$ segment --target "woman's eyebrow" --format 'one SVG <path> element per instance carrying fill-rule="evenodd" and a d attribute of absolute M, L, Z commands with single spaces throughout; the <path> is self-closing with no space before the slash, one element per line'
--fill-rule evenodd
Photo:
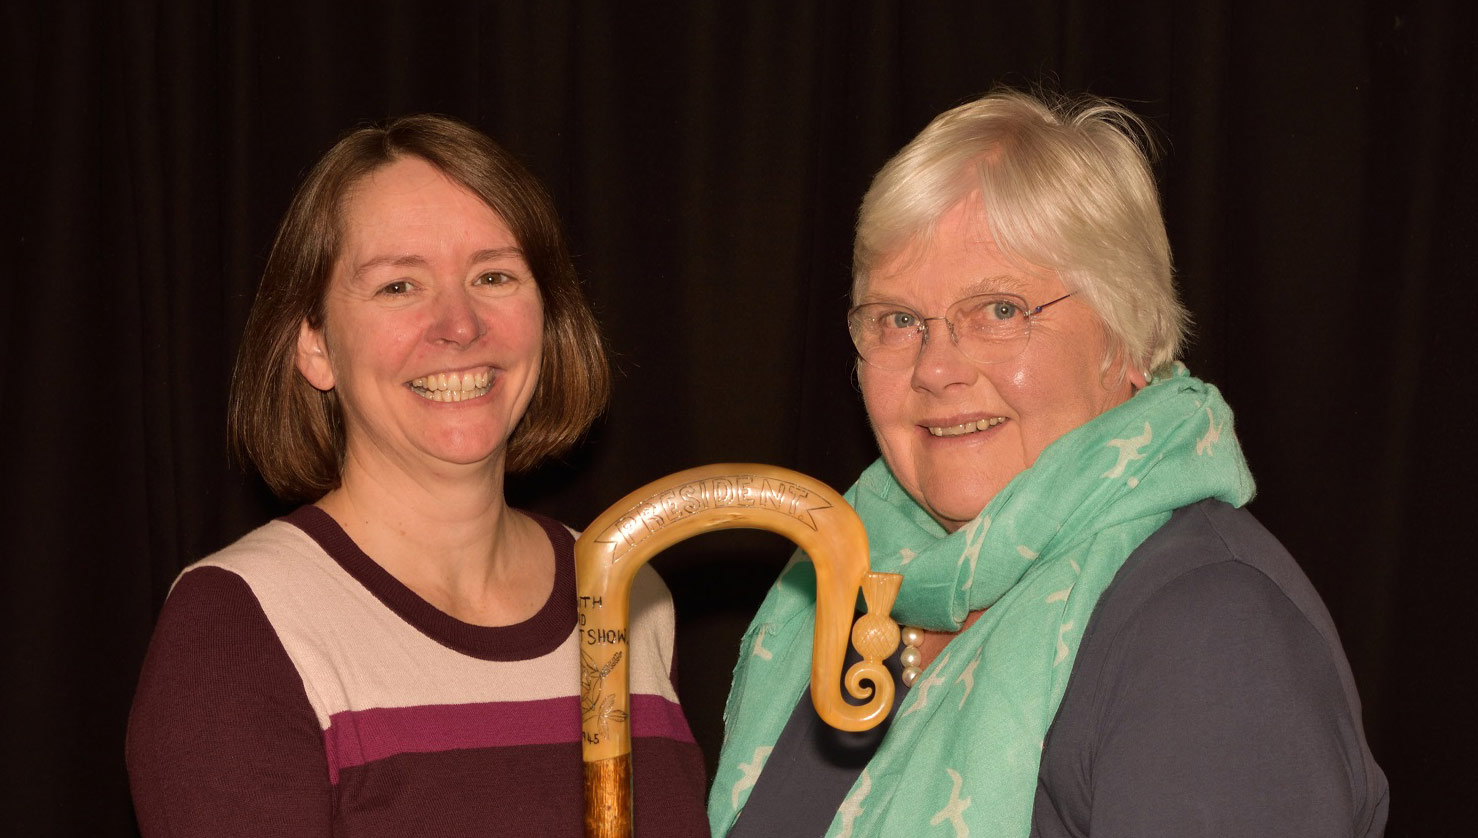
<path fill-rule="evenodd" d="M 1020 294 L 1025 288 L 1027 283 L 1020 277 L 1008 274 L 1001 274 L 982 278 L 967 286 L 965 296 L 998 292 L 1006 292 Z"/>
<path fill-rule="evenodd" d="M 891 305 L 903 308 L 914 309 L 914 305 L 902 301 L 895 297 L 890 297 L 876 296 L 869 294 L 864 294 L 856 303 L 857 306 L 878 304 L 887 305 Z"/>
<path fill-rule="evenodd" d="M 485 249 L 473 253 L 469 259 L 469 264 L 475 264 L 488 261 L 493 261 L 506 258 L 516 258 L 522 261 L 526 261 L 523 250 L 517 246 L 512 247 L 505 247 Z"/>
<path fill-rule="evenodd" d="M 374 257 L 357 266 L 351 274 L 351 280 L 358 280 L 374 269 L 382 267 L 418 267 L 428 264 L 425 258 L 415 254 L 406 254 L 402 255 L 389 255 Z"/>
<path fill-rule="evenodd" d="M 1000 274 L 982 278 L 968 284 L 962 290 L 961 299 L 982 294 L 999 293 L 1010 293 L 1022 295 L 1026 289 L 1028 283 L 1021 277 L 1008 274 Z M 913 309 L 917 307 L 894 297 L 875 296 L 865 292 L 858 301 L 857 305 L 872 304 L 888 304 Z"/>
<path fill-rule="evenodd" d="M 429 263 L 425 257 L 414 254 L 380 256 L 369 259 L 355 268 L 351 276 L 351 280 L 358 280 L 371 271 L 383 267 L 426 267 Z M 524 261 L 523 249 L 516 247 L 501 247 L 484 249 L 473 253 L 468 260 L 469 265 L 512 257 Z"/>

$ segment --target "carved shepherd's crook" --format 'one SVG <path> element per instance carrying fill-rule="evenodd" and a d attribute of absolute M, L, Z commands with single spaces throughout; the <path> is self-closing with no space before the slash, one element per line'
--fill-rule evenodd
<path fill-rule="evenodd" d="M 812 699 L 823 721 L 848 732 L 870 729 L 884 719 L 893 700 L 893 680 L 881 661 L 897 648 L 900 630 L 888 615 L 902 579 L 899 575 L 868 572 L 866 533 L 858 516 L 836 491 L 804 475 L 779 467 L 749 464 L 716 464 L 675 473 L 640 488 L 606 510 L 578 539 L 575 550 L 582 644 L 582 693 L 585 787 L 585 835 L 594 838 L 626 838 L 632 831 L 631 754 L 627 641 L 630 587 L 639 567 L 661 550 L 702 532 L 737 527 L 766 530 L 786 536 L 809 554 L 816 570 L 817 602 L 811 684 Z M 864 704 L 849 704 L 840 693 L 841 672 L 850 628 L 852 641 L 864 659 L 847 670 L 847 690 Z M 868 613 L 851 626 L 859 587 L 863 591 Z"/>

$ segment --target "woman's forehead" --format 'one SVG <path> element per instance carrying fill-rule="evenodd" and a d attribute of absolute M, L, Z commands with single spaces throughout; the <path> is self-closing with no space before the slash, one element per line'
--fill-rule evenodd
<path fill-rule="evenodd" d="M 368 174 L 347 196 L 342 214 L 343 226 L 338 261 L 351 263 L 351 268 L 369 260 L 428 258 L 441 249 L 454 248 L 469 250 L 518 250 L 516 237 L 503 217 L 483 201 L 481 197 L 431 164 L 417 158 L 405 158 Z"/>
<path fill-rule="evenodd" d="M 1003 251 L 995 242 L 979 204 L 974 207 L 956 207 L 931 229 L 917 234 L 876 264 L 873 270 L 854 284 L 854 302 L 859 304 L 879 299 L 908 302 L 916 297 L 921 302 L 951 302 L 975 294 L 999 292 L 1028 296 L 1040 286 L 1051 281 L 1054 272 L 1033 266 Z"/>

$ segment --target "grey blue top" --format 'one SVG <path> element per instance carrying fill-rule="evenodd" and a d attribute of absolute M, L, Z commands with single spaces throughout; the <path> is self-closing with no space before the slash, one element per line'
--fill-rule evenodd
<path fill-rule="evenodd" d="M 1032 822 L 1033 836 L 1151 837 L 1156 836 L 1381 836 L 1388 809 L 1388 784 L 1365 742 L 1358 695 L 1333 622 L 1314 588 L 1286 550 L 1246 511 L 1210 499 L 1183 508 L 1131 554 L 1095 607 L 1056 716 L 1044 742 Z M 877 746 L 876 735 L 838 733 L 821 724 L 803 695 L 729 836 L 823 835 L 867 758 L 857 750 Z"/>

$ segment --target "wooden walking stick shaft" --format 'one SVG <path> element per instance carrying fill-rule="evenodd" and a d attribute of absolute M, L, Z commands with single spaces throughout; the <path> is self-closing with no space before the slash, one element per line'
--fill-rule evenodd
<path fill-rule="evenodd" d="M 583 756 L 585 765 L 586 836 L 625 838 L 632 830 L 630 695 L 627 634 L 631 585 L 640 566 L 663 549 L 702 532 L 735 527 L 761 529 L 784 535 L 804 550 L 816 565 L 817 595 L 811 694 L 821 718 L 835 728 L 852 731 L 870 729 L 885 717 L 893 699 L 893 682 L 882 662 L 898 645 L 898 628 L 887 616 L 902 577 L 869 573 L 867 538 L 861 521 L 842 497 L 828 486 L 791 470 L 755 464 L 717 464 L 679 472 L 640 488 L 609 508 L 580 536 L 575 547 L 581 635 Z M 841 694 L 842 669 L 849 633 L 864 659 L 847 671 L 847 690 L 863 704 L 849 704 Z M 851 624 L 859 589 L 867 599 L 868 613 L 853 632 Z"/>

